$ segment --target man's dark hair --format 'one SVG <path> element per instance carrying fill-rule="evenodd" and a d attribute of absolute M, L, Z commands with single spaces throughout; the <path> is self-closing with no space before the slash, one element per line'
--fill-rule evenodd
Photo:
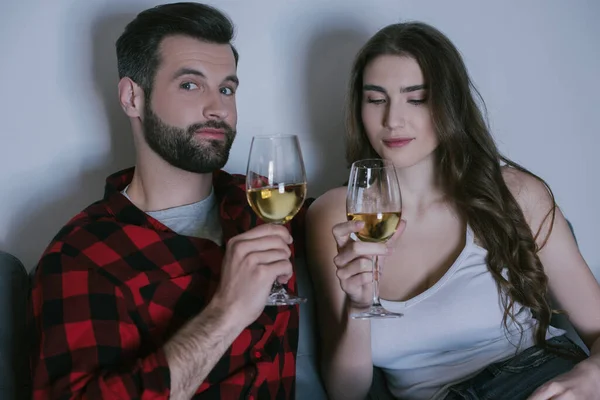
<path fill-rule="evenodd" d="M 188 36 L 208 43 L 223 44 L 230 44 L 237 64 L 238 60 L 238 54 L 231 42 L 234 35 L 234 27 L 232 22 L 225 14 L 213 7 L 198 3 L 185 2 L 161 5 L 144 11 L 138 14 L 135 19 L 128 24 L 116 43 L 119 78 L 128 77 L 142 87 L 146 96 L 150 95 L 155 74 L 160 63 L 159 46 L 162 40 L 166 37 L 176 35 Z"/>

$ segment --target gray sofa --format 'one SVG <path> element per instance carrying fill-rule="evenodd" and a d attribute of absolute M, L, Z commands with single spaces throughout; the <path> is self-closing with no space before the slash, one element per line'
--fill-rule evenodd
<path fill-rule="evenodd" d="M 23 265 L 13 256 L 0 252 L 0 400 L 15 400 L 28 399 L 30 393 L 27 353 L 26 309 L 29 292 L 29 277 Z M 316 300 L 312 288 L 312 283 L 304 262 L 300 262 L 297 267 L 299 293 L 310 300 L 301 306 L 300 321 L 300 331 L 297 360 L 297 384 L 296 397 L 300 400 L 327 400 L 326 394 L 319 376 L 317 356 L 318 352 L 315 319 Z M 373 383 L 369 399 L 392 399 L 385 386 L 381 372 L 375 367 Z M 585 348 L 564 316 L 561 316 L 553 321 L 553 325 L 567 329 L 569 336 Z"/>
<path fill-rule="evenodd" d="M 27 346 L 26 333 L 26 310 L 29 291 L 28 275 L 24 267 L 16 258 L 9 254 L 0 252 L 0 399 L 12 400 L 29 398 Z"/>

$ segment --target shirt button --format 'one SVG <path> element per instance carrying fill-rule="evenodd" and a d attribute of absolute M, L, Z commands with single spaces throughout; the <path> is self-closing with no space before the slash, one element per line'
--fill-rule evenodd
<path fill-rule="evenodd" d="M 262 357 L 262 353 L 259 351 L 255 351 L 254 355 L 256 359 L 261 359 Z"/>

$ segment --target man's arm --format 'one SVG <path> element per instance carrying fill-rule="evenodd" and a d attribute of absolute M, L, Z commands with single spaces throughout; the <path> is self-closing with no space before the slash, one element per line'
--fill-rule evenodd
<path fill-rule="evenodd" d="M 99 274 L 79 268 L 73 259 L 59 254 L 51 254 L 43 259 L 38 271 L 32 297 L 38 336 L 38 351 L 33 357 L 34 399 L 59 398 L 84 399 L 129 398 L 155 398 L 190 399 L 243 328 L 219 307 L 209 304 L 202 313 L 191 320 L 161 348 L 145 357 L 134 360 L 124 368 L 123 363 L 128 354 L 135 353 L 141 342 L 138 329 L 131 317 L 132 310 L 120 288 L 116 287 Z"/>
<path fill-rule="evenodd" d="M 272 284 L 277 277 L 288 279 L 293 274 L 289 260 L 291 237 L 283 226 L 263 225 L 231 239 L 228 245 L 223 264 L 220 284 L 214 297 L 201 313 L 186 324 L 161 348 L 141 358 L 136 359 L 142 340 L 134 319 L 141 319 L 131 300 L 131 293 L 125 293 L 102 275 L 81 265 L 71 257 L 59 252 L 51 253 L 44 256 L 37 270 L 32 295 L 33 309 L 37 338 L 32 359 L 34 399 L 61 398 L 80 399 L 129 398 L 190 398 L 242 330 L 258 317 L 264 308 Z"/>
<path fill-rule="evenodd" d="M 258 318 L 265 306 L 273 282 L 279 277 L 287 281 L 292 275 L 292 267 L 288 258 L 292 255 L 288 246 L 293 240 L 285 227 L 266 224 L 255 228 L 230 240 L 226 249 L 219 286 L 213 298 L 202 313 L 192 319 L 175 334 L 164 347 L 171 373 L 171 398 L 176 399 L 188 399 L 193 395 L 228 348 L 243 329 Z"/>
<path fill-rule="evenodd" d="M 204 311 L 181 328 L 164 346 L 164 350 L 171 373 L 171 399 L 190 399 L 198 388 L 199 383 L 203 382 L 231 344 L 240 333 L 242 329 L 226 312 L 213 302 L 208 305 Z"/>

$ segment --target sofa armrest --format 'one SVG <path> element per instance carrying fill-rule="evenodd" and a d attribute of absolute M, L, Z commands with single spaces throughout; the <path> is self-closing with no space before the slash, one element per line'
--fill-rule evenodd
<path fill-rule="evenodd" d="M 29 293 L 29 277 L 22 263 L 13 256 L 7 253 L 0 252 L 0 398 L 9 400 L 18 399 L 25 399 L 30 397 L 28 382 L 28 347 L 26 326 L 27 304 Z"/>

